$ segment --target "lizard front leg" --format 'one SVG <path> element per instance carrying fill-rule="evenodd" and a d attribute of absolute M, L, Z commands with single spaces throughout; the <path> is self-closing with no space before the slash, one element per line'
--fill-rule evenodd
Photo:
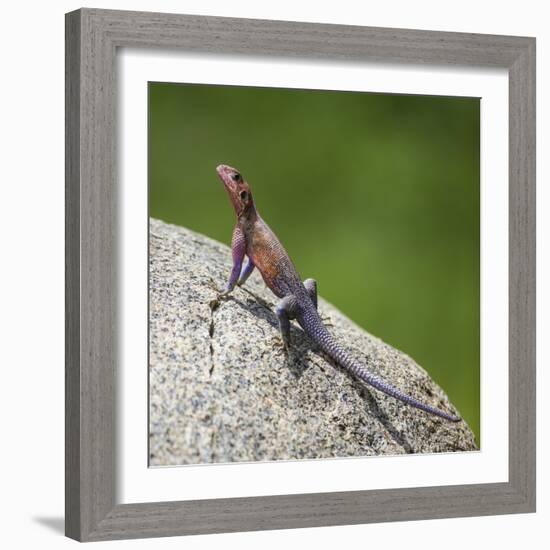
<path fill-rule="evenodd" d="M 286 351 L 289 351 L 290 345 L 290 320 L 295 318 L 296 312 L 297 301 L 294 295 L 289 295 L 282 299 L 276 307 L 276 312 L 279 323 L 279 327 L 283 342 L 284 347 Z"/>
<path fill-rule="evenodd" d="M 232 249 L 233 267 L 227 284 L 223 291 L 218 295 L 221 297 L 227 295 L 233 290 L 239 278 L 246 247 L 245 237 L 243 232 L 239 225 L 237 224 L 234 229 L 232 237 L 232 241 L 231 245 Z"/>
<path fill-rule="evenodd" d="M 238 287 L 244 285 L 246 281 L 255 268 L 255 264 L 253 262 L 249 257 L 248 261 L 245 267 L 241 273 L 240 277 L 237 283 Z"/>

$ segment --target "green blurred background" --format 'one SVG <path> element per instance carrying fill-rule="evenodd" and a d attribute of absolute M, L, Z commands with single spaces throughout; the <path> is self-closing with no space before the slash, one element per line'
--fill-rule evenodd
<path fill-rule="evenodd" d="M 436 97 L 283 89 L 149 83 L 149 174 L 150 216 L 193 229 L 229 245 L 235 216 L 214 168 L 221 163 L 240 169 L 252 188 L 259 211 L 284 244 L 303 278 L 314 277 L 318 282 L 320 294 L 366 330 L 413 357 L 441 385 L 479 439 L 479 337 L 480 107 L 477 98 Z"/>

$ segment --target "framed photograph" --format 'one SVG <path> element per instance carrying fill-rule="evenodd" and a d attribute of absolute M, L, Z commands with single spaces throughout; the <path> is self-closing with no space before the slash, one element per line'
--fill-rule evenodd
<path fill-rule="evenodd" d="M 66 535 L 86 541 L 528 512 L 535 511 L 535 40 L 531 38 L 86 9 L 66 15 Z"/>

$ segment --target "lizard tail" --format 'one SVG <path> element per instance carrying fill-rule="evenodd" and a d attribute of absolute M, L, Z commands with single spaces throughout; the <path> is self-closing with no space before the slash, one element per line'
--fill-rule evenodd
<path fill-rule="evenodd" d="M 413 407 L 442 418 L 452 422 L 459 422 L 461 418 L 424 403 L 405 393 L 370 372 L 347 353 L 334 339 L 322 323 L 320 319 L 318 321 L 309 316 L 304 321 L 302 327 L 305 331 L 321 348 L 326 353 L 336 362 L 358 378 L 376 389 Z"/>

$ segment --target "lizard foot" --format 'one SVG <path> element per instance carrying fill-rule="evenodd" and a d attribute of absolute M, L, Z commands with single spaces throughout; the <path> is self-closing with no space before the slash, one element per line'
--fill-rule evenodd
<path fill-rule="evenodd" d="M 225 300 L 228 296 L 228 293 L 219 291 L 218 289 L 214 288 L 215 291 L 216 289 L 216 295 L 209 302 L 209 307 L 213 310 L 217 309 L 217 307 L 219 307 L 221 301 Z"/>
<path fill-rule="evenodd" d="M 216 292 L 216 296 L 215 297 L 212 301 L 216 301 L 218 302 L 222 299 L 228 296 L 232 290 L 232 289 L 225 288 L 222 290 L 220 290 L 212 279 L 209 279 L 207 286 L 209 287 Z"/>

